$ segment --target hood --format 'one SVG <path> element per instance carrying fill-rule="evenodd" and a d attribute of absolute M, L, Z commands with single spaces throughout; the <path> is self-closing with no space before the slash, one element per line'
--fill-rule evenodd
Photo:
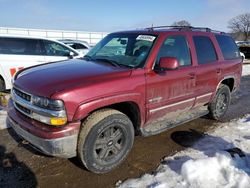
<path fill-rule="evenodd" d="M 84 85 L 94 84 L 96 82 L 102 82 L 108 79 L 116 79 L 120 77 L 125 77 L 130 75 L 131 71 L 125 68 L 115 67 L 111 65 L 103 63 L 99 63 L 78 59 L 74 59 L 76 60 L 71 60 L 52 63 L 37 66 L 25 69 L 16 76 L 16 80 L 14 82 L 14 86 L 26 92 L 36 95 L 40 96 L 49 97 L 57 92 L 76 87 L 84 87 Z"/>

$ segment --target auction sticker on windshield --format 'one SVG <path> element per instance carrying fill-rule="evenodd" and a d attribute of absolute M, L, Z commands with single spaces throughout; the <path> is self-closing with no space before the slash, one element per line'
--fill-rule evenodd
<path fill-rule="evenodd" d="M 139 40 L 143 40 L 153 42 L 156 37 L 155 36 L 147 35 L 140 35 L 135 39 Z"/>

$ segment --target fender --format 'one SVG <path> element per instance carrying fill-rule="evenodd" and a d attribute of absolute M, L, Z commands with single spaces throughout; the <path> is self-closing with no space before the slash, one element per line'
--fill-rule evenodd
<path fill-rule="evenodd" d="M 135 103 L 138 107 L 140 112 L 141 122 L 141 124 L 144 124 L 145 120 L 145 114 L 144 97 L 139 93 L 125 93 L 127 94 L 122 94 L 111 96 L 100 98 L 96 100 L 90 101 L 86 103 L 79 105 L 73 117 L 73 121 L 77 121 L 81 120 L 85 118 L 91 113 L 96 110 L 107 106 L 116 104 L 124 102 L 131 102 Z"/>

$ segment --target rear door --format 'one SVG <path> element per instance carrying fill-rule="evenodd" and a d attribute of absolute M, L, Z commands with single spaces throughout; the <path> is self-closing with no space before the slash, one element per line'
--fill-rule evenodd
<path fill-rule="evenodd" d="M 147 119 L 149 122 L 163 116 L 167 115 L 174 116 L 181 112 L 187 111 L 193 106 L 195 99 L 195 73 L 192 61 L 188 43 L 187 36 L 183 34 L 184 35 L 176 35 L 168 36 L 162 44 L 160 49 L 155 63 L 155 67 L 157 67 L 161 57 L 175 57 L 178 59 L 180 66 L 177 70 L 168 70 L 164 72 L 158 72 L 153 70 L 147 74 L 146 79 L 146 95 L 147 114 L 148 112 Z"/>
<path fill-rule="evenodd" d="M 207 103 L 210 99 L 217 85 L 219 76 L 222 74 L 221 66 L 219 62 L 218 61 L 218 56 L 216 52 L 214 44 L 211 38 L 207 35 L 193 35 L 193 41 L 197 57 L 196 76 L 196 87 L 195 91 L 197 95 L 196 101 L 195 103 L 195 107 L 201 106 Z"/>
<path fill-rule="evenodd" d="M 0 38 L 0 59 L 1 75 L 4 79 L 5 81 L 6 89 L 10 89 L 11 85 L 11 79 L 13 76 L 17 71 L 26 67 L 33 66 L 33 65 L 45 63 L 44 51 L 42 50 L 42 46 L 39 40 L 37 39 L 19 38 L 4 37 Z"/>

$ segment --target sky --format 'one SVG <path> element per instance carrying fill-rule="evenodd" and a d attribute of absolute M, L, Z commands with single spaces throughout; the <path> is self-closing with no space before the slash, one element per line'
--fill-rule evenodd
<path fill-rule="evenodd" d="M 250 12 L 250 0 L 122 0 L 88 0 L 90 1 L 78 0 L 65 1 L 61 0 L 0 0 L 0 27 L 32 28 L 43 29 L 57 29 L 64 30 L 87 31 L 95 32 L 94 31 L 108 32 L 131 29 L 148 27 L 152 25 L 171 25 L 174 21 L 187 20 L 192 26 L 209 27 L 216 30 L 229 31 L 227 26 L 230 19 L 240 14 Z"/>

